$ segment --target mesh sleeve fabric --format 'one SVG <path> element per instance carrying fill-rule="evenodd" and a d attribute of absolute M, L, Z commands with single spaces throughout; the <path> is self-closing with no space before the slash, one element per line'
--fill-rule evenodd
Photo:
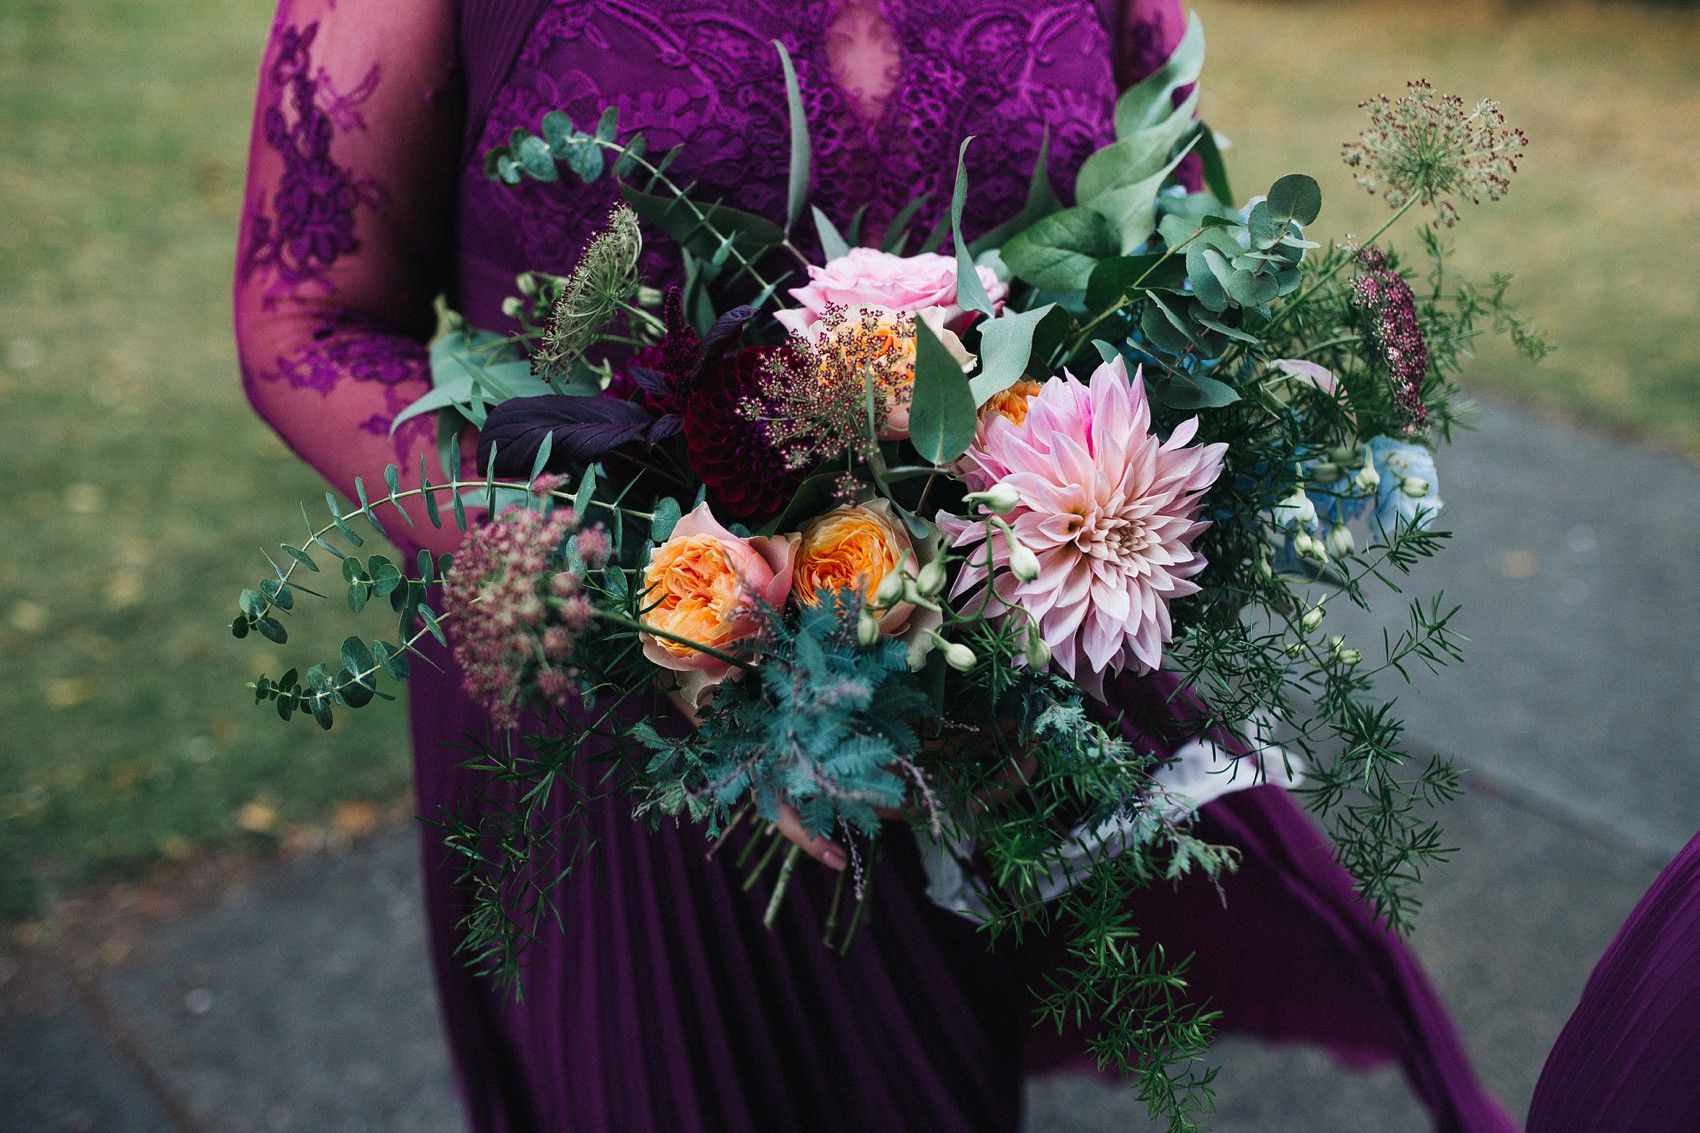
<path fill-rule="evenodd" d="M 435 448 L 435 422 L 427 415 L 390 430 L 398 412 L 430 387 L 425 343 L 435 327 L 433 303 L 451 261 L 453 197 L 463 118 L 453 0 L 392 0 L 362 4 L 333 0 L 281 0 L 261 65 L 234 284 L 234 321 L 244 389 L 259 415 L 336 489 L 352 498 L 356 476 L 380 486 L 386 464 L 399 464 L 404 487 L 417 485 L 421 457 Z M 459 534 L 423 526 L 407 534 L 436 550 L 449 550 Z"/>

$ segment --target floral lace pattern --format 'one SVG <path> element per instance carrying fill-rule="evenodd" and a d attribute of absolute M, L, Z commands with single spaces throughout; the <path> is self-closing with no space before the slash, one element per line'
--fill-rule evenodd
<path fill-rule="evenodd" d="M 338 92 L 324 69 L 314 67 L 311 50 L 320 26 L 315 21 L 301 28 L 285 27 L 276 36 L 277 49 L 266 77 L 275 96 L 261 118 L 264 142 L 281 157 L 284 171 L 271 197 L 269 213 L 263 196 L 249 202 L 245 247 L 238 270 L 245 281 L 257 271 L 271 274 L 268 300 L 309 282 L 330 291 L 323 275 L 332 264 L 360 247 L 354 232 L 358 206 L 382 207 L 385 198 L 377 182 L 333 161 L 330 151 L 335 133 L 366 128 L 359 109 L 377 87 L 379 68 L 374 63 L 359 83 L 347 93 Z"/>
<path fill-rule="evenodd" d="M 541 17 L 492 105 L 478 148 L 461 181 L 462 246 L 490 263 L 564 271 L 614 202 L 610 184 L 529 183 L 515 190 L 484 181 L 480 156 L 518 127 L 534 129 L 548 110 L 563 109 L 582 127 L 592 127 L 605 106 L 619 108 L 621 138 L 642 131 L 653 155 L 686 144 L 671 172 L 702 199 L 735 198 L 740 207 L 775 217 L 783 214 L 789 130 L 776 38 L 794 57 L 815 153 L 812 200 L 843 230 L 865 206 L 864 231 L 880 234 L 903 205 L 925 194 L 912 230 L 925 235 L 946 212 L 961 138 L 974 135 L 967 166 L 974 189 L 963 227 L 980 232 L 1019 211 L 1042 142 L 1048 134 L 1052 184 L 1067 194 L 1080 161 L 1109 138 L 1115 86 L 1105 25 L 1095 0 L 968 0 L 948 7 L 922 0 L 880 0 L 878 8 L 901 52 L 893 86 L 870 100 L 844 87 L 831 58 L 832 27 L 842 0 L 759 0 L 733 7 L 699 0 L 555 0 Z M 864 104 L 878 111 L 870 122 L 857 111 Z"/>

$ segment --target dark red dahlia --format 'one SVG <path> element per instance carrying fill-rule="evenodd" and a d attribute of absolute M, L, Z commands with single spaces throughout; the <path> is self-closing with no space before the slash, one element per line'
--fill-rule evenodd
<path fill-rule="evenodd" d="M 727 353 L 711 370 L 703 374 L 686 408 L 683 430 L 689 464 L 706 486 L 708 502 L 723 519 L 758 522 L 777 514 L 792 498 L 806 475 L 806 470 L 787 468 L 783 454 L 770 442 L 766 425 L 739 411 L 744 400 L 761 397 L 760 367 L 763 361 L 786 348 L 778 346 L 756 346 Z"/>

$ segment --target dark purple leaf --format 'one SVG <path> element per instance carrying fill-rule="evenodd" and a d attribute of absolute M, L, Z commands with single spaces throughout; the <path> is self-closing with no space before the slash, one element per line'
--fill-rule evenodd
<path fill-rule="evenodd" d="M 758 308 L 745 304 L 729 310 L 717 318 L 701 341 L 701 353 L 692 377 L 699 377 L 707 369 L 713 365 L 729 350 L 735 347 L 746 323 L 758 313 Z"/>
<path fill-rule="evenodd" d="M 624 374 L 645 392 L 657 397 L 669 396 L 672 379 L 670 375 L 659 370 L 643 366 L 634 365 L 625 367 Z"/>
<path fill-rule="evenodd" d="M 652 423 L 651 413 L 639 405 L 620 399 L 559 395 L 507 400 L 491 410 L 480 434 L 478 452 L 479 468 L 487 468 L 492 446 L 496 447 L 496 474 L 507 477 L 526 478 L 546 435 L 554 435 L 548 469 L 557 470 L 597 459 L 609 451 L 643 435 Z"/>
<path fill-rule="evenodd" d="M 650 426 L 646 440 L 648 444 L 652 446 L 681 433 L 684 420 L 684 413 L 672 412 L 661 416 Z"/>

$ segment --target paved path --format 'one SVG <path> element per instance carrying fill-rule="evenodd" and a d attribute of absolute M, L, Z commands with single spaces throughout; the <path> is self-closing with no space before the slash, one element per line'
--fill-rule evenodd
<path fill-rule="evenodd" d="M 1415 736 L 1475 769 L 1472 793 L 1446 813 L 1447 834 L 1462 853 L 1430 883 L 1415 944 L 1447 999 L 1488 1083 L 1519 1113 L 1593 962 L 1646 885 L 1700 823 L 1700 469 L 1664 456 L 1573 432 L 1491 403 L 1481 432 L 1462 437 L 1442 463 L 1442 486 L 1457 544 L 1433 569 L 1466 611 L 1460 628 L 1473 640 L 1468 667 L 1431 678 L 1401 701 Z M 208 909 L 168 925 L 135 957 L 73 993 L 66 984 L 55 1012 L 0 1015 L 0 1133 L 239 1133 L 298 1130 L 314 1133 L 453 1133 L 459 1126 L 424 969 L 411 831 L 397 829 L 348 852 L 285 863 Z M 1426 1125 L 1395 1072 L 1346 1073 L 1315 1052 L 1224 1042 L 1216 1128 L 1224 1133 L 1419 1133 Z M 1086 1081 L 1036 1083 L 1027 1116 L 1029 1133 L 1148 1128 L 1123 1092 Z M 1335 629 L 1367 630 L 1342 613 L 1330 613 Z"/>

